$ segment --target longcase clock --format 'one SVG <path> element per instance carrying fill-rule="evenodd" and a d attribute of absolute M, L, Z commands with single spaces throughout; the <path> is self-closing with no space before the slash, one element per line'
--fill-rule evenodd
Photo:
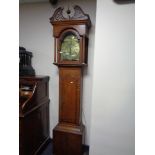
<path fill-rule="evenodd" d="M 88 31 L 91 26 L 91 22 L 89 16 L 90 15 L 85 14 L 79 6 L 75 6 L 73 16 L 71 16 L 71 11 L 67 10 L 68 18 L 63 16 L 64 9 L 61 7 L 56 10 L 53 15 L 50 19 L 51 24 L 53 25 L 54 47 L 54 64 L 58 66 L 59 72 L 59 122 L 56 126 L 53 131 L 53 145 L 54 155 L 82 155 L 82 146 L 84 138 L 84 132 L 85 128 L 82 122 L 82 118 L 81 114 L 82 108 L 81 104 L 82 88 L 82 82 L 83 66 L 87 66 L 88 48 Z"/>

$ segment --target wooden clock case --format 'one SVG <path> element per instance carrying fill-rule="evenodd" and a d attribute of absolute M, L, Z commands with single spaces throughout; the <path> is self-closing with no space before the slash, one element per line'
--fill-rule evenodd
<path fill-rule="evenodd" d="M 82 83 L 83 67 L 87 65 L 88 51 L 88 31 L 91 26 L 91 22 L 89 16 L 90 15 L 85 14 L 79 6 L 74 6 L 74 15 L 71 17 L 69 13 L 67 18 L 63 16 L 63 8 L 59 8 L 55 11 L 53 16 L 50 19 L 51 24 L 53 25 L 54 47 L 54 64 L 58 66 L 59 70 L 59 122 L 53 131 L 53 143 L 54 155 L 82 155 L 82 145 L 84 142 L 84 132 L 85 128 L 82 122 L 82 115 L 81 117 L 82 110 L 81 106 L 82 88 Z M 61 46 L 63 41 L 66 36 L 72 34 L 78 38 L 79 46 L 79 59 L 75 61 L 76 60 L 65 60 L 61 59 Z"/>

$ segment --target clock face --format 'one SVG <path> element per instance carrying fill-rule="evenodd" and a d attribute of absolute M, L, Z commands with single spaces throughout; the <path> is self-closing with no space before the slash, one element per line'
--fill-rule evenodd
<path fill-rule="evenodd" d="M 60 55 L 61 61 L 78 61 L 79 59 L 80 51 L 80 47 L 78 38 L 74 35 L 72 34 L 70 34 L 66 36 L 62 42 L 61 47 Z"/>

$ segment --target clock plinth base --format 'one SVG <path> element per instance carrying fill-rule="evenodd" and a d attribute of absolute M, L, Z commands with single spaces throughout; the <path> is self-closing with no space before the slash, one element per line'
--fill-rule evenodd
<path fill-rule="evenodd" d="M 53 151 L 54 155 L 82 155 L 82 144 L 84 137 L 84 131 L 85 127 L 83 125 L 79 126 L 71 126 L 59 124 L 54 128 L 53 133 Z"/>

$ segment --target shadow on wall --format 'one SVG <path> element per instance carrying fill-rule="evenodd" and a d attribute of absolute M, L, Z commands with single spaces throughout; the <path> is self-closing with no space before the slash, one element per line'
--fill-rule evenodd
<path fill-rule="evenodd" d="M 49 2 L 53 5 L 57 4 L 58 0 L 49 0 Z"/>
<path fill-rule="evenodd" d="M 135 0 L 113 0 L 115 3 L 120 4 L 124 4 L 135 3 Z"/>

